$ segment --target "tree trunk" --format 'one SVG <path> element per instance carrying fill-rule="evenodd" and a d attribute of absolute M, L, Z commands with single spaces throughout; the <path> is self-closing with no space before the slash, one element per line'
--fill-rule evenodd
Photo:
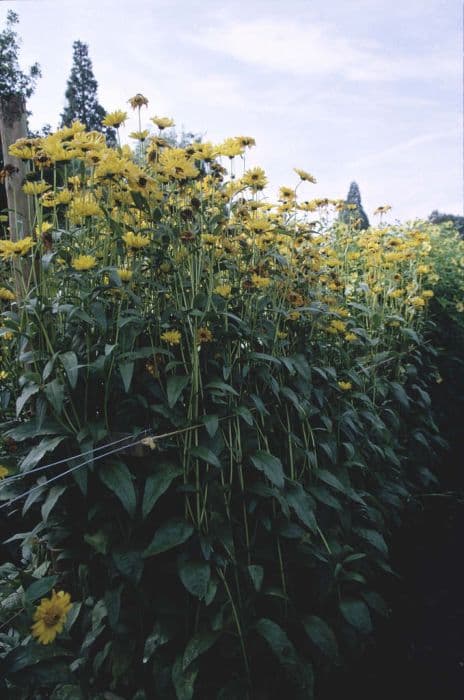
<path fill-rule="evenodd" d="M 27 138 L 27 118 L 24 98 L 19 95 L 14 95 L 0 103 L 0 137 L 2 149 L 4 166 L 11 166 L 14 170 L 7 168 L 12 174 L 5 177 L 5 184 L 9 216 L 10 238 L 15 241 L 30 235 L 30 221 L 27 197 L 21 188 L 26 172 L 26 166 L 24 162 L 17 158 L 9 155 L 8 150 L 10 145 L 20 138 Z"/>
<path fill-rule="evenodd" d="M 0 138 L 4 167 L 7 173 L 4 181 L 5 185 L 9 220 L 10 240 L 17 241 L 31 234 L 31 226 L 27 196 L 22 190 L 22 186 L 26 173 L 26 164 L 21 160 L 8 154 L 10 145 L 17 140 L 28 136 L 26 107 L 24 98 L 19 95 L 14 95 L 6 99 L 0 100 Z M 30 265 L 27 261 L 18 259 L 13 261 L 13 278 L 16 296 L 18 300 L 26 295 L 30 276 Z"/>

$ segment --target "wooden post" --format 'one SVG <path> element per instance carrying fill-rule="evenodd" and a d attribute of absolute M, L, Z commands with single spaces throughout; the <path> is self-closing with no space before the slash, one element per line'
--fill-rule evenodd
<path fill-rule="evenodd" d="M 23 238 L 30 234 L 31 229 L 27 197 L 21 188 L 26 174 L 26 167 L 24 162 L 8 154 L 9 146 L 17 140 L 28 136 L 26 107 L 24 98 L 20 95 L 13 95 L 0 101 L 0 136 L 4 166 L 12 173 L 5 178 L 5 184 L 8 208 L 10 233 L 11 240 L 15 241 Z"/>

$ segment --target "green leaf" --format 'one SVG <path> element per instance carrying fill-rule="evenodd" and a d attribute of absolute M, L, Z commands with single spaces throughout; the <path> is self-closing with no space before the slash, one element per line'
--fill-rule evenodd
<path fill-rule="evenodd" d="M 392 393 L 397 402 L 401 404 L 408 411 L 410 407 L 410 401 L 408 396 L 403 386 L 397 382 L 391 382 L 391 387 Z"/>
<path fill-rule="evenodd" d="M 183 663 L 182 656 L 179 656 L 173 665 L 172 670 L 172 681 L 175 689 L 177 700 L 192 700 L 194 693 L 194 686 L 198 672 L 198 668 L 195 664 L 191 664 L 184 672 L 183 667 Z"/>
<path fill-rule="evenodd" d="M 315 502 L 311 496 L 303 487 L 299 482 L 288 482 L 285 494 L 286 500 L 289 506 L 293 509 L 297 516 L 306 526 L 311 532 L 317 532 L 317 524 L 315 516 Z"/>
<path fill-rule="evenodd" d="M 266 641 L 277 658 L 278 658 L 282 665 L 297 664 L 298 660 L 296 652 L 293 645 L 288 638 L 285 632 L 278 624 L 271 620 L 266 618 L 261 618 L 256 625 L 256 630 Z"/>
<path fill-rule="evenodd" d="M 356 528 L 355 532 L 362 538 L 383 554 L 388 555 L 388 548 L 384 538 L 377 530 L 372 529 L 360 528 Z"/>
<path fill-rule="evenodd" d="M 219 380 L 215 380 L 208 383 L 205 388 L 213 390 L 214 392 L 227 393 L 238 396 L 238 392 L 234 388 L 228 384 Z"/>
<path fill-rule="evenodd" d="M 171 549 L 183 543 L 190 538 L 194 530 L 193 526 L 189 523 L 182 519 L 177 518 L 173 518 L 162 524 L 156 532 L 151 543 L 146 549 L 143 554 L 144 557 L 154 556 Z"/>
<path fill-rule="evenodd" d="M 142 553 L 139 551 L 114 551 L 112 556 L 115 566 L 122 575 L 133 583 L 137 585 L 140 581 L 143 572 L 144 564 L 142 557 Z"/>
<path fill-rule="evenodd" d="M 58 500 L 61 496 L 66 490 L 67 486 L 60 486 L 56 485 L 51 488 L 49 492 L 45 501 L 42 506 L 41 511 L 43 521 L 46 522 L 50 513 L 53 509 Z"/>
<path fill-rule="evenodd" d="M 96 551 L 101 554 L 106 555 L 108 551 L 109 539 L 107 534 L 102 530 L 100 530 L 93 534 L 84 534 L 84 541 L 92 547 Z"/>
<path fill-rule="evenodd" d="M 45 577 L 33 582 L 25 591 L 25 598 L 28 603 L 32 603 L 48 594 L 56 584 L 58 580 L 58 576 L 51 576 Z"/>
<path fill-rule="evenodd" d="M 59 358 L 64 368 L 70 385 L 73 390 L 76 387 L 78 379 L 78 359 L 76 354 L 72 351 L 68 351 L 60 355 Z"/>
<path fill-rule="evenodd" d="M 201 655 L 211 648 L 220 636 L 220 632 L 197 632 L 188 642 L 183 655 L 182 664 L 182 669 L 185 671 L 187 667 Z"/>
<path fill-rule="evenodd" d="M 47 452 L 51 452 L 67 437 L 62 435 L 63 436 L 59 436 L 43 438 L 40 443 L 32 448 L 31 449 L 21 463 L 20 468 L 22 472 L 31 470 L 34 467 L 40 462 Z"/>
<path fill-rule="evenodd" d="M 183 391 L 190 381 L 190 377 L 186 376 L 170 376 L 167 381 L 167 398 L 169 407 L 173 408 Z"/>
<path fill-rule="evenodd" d="M 372 630 L 372 624 L 368 606 L 361 600 L 351 599 L 347 599 L 339 603 L 340 610 L 345 620 L 362 634 L 369 634 Z"/>
<path fill-rule="evenodd" d="M 119 370 L 123 383 L 125 392 L 128 393 L 130 388 L 134 372 L 135 362 L 123 362 L 125 363 L 119 362 Z"/>
<path fill-rule="evenodd" d="M 192 457 L 200 459 L 210 464 L 215 467 L 220 469 L 222 466 L 220 461 L 216 455 L 208 448 L 201 446 L 195 446 L 190 449 L 190 454 Z"/>
<path fill-rule="evenodd" d="M 244 406 L 239 406 L 235 408 L 235 413 L 241 417 L 249 426 L 253 425 L 253 416 L 250 410 Z"/>
<path fill-rule="evenodd" d="M 204 599 L 206 595 L 211 574 L 211 568 L 209 563 L 200 561 L 187 560 L 180 558 L 178 562 L 178 570 L 180 578 L 184 586 L 191 594 L 200 600 Z"/>
<path fill-rule="evenodd" d="M 16 400 L 16 414 L 18 418 L 20 414 L 28 400 L 39 391 L 40 387 L 36 383 L 28 382 L 23 389 L 21 393 Z"/>
<path fill-rule="evenodd" d="M 144 648 L 143 661 L 145 663 L 147 663 L 159 647 L 163 646 L 165 644 L 169 641 L 170 637 L 167 633 L 161 626 L 159 622 L 156 622 L 152 633 L 147 637 Z"/>
<path fill-rule="evenodd" d="M 284 475 L 282 463 L 278 458 L 264 451 L 258 451 L 249 457 L 256 469 L 263 472 L 269 480 L 279 488 L 283 488 L 284 484 Z"/>
<path fill-rule="evenodd" d="M 64 390 L 64 386 L 57 377 L 53 381 L 44 386 L 44 392 L 49 402 L 57 414 L 61 414 L 63 406 L 65 392 Z"/>
<path fill-rule="evenodd" d="M 148 477 L 146 481 L 142 504 L 142 515 L 145 519 L 153 508 L 160 496 L 164 494 L 170 486 L 173 480 L 182 473 L 182 469 L 175 467 L 168 463 L 163 463 L 156 467 L 156 472 Z"/>
<path fill-rule="evenodd" d="M 50 695 L 50 700 L 84 700 L 84 696 L 78 685 L 65 684 L 67 685 L 61 685 L 55 688 L 51 696 Z"/>
<path fill-rule="evenodd" d="M 205 415 L 200 419 L 205 426 L 207 431 L 212 439 L 215 435 L 219 426 L 219 419 L 217 415 Z"/>
<path fill-rule="evenodd" d="M 334 489 L 342 493 L 346 493 L 346 488 L 336 476 L 329 471 L 324 469 L 318 469 L 316 473 L 318 478 L 326 484 L 330 486 Z"/>
<path fill-rule="evenodd" d="M 132 480 L 131 474 L 126 465 L 119 461 L 114 460 L 99 468 L 98 472 L 100 480 L 116 495 L 129 515 L 134 515 L 136 507 L 136 495 Z"/>
<path fill-rule="evenodd" d="M 248 571 L 254 587 L 258 593 L 261 589 L 262 585 L 264 576 L 264 570 L 262 566 L 258 565 L 248 565 Z"/>
<path fill-rule="evenodd" d="M 327 623 L 320 617 L 314 615 L 303 618 L 302 623 L 306 633 L 311 641 L 322 653 L 325 656 L 334 662 L 338 657 L 338 645 L 334 633 Z"/>

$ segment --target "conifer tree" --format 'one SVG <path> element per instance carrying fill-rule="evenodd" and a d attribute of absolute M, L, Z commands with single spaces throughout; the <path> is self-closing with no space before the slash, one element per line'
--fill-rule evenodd
<path fill-rule="evenodd" d="M 93 72 L 92 63 L 88 53 L 88 45 L 78 40 L 73 43 L 73 63 L 65 94 L 67 102 L 61 117 L 61 126 L 68 126 L 75 120 L 81 121 L 88 130 L 95 130 L 105 133 L 109 141 L 114 140 L 114 130 L 102 127 L 102 121 L 107 113 L 98 101 L 97 92 L 98 85 Z"/>
<path fill-rule="evenodd" d="M 347 206 L 340 212 L 340 220 L 344 223 L 350 223 L 352 224 L 357 223 L 357 228 L 364 229 L 369 228 L 369 220 L 362 206 L 359 187 L 356 182 L 353 181 L 350 186 L 348 194 L 345 201 Z"/>

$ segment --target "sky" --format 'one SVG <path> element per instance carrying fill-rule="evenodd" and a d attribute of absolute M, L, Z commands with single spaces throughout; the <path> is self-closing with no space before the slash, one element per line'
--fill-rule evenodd
<path fill-rule="evenodd" d="M 4 26 L 7 10 L 15 10 L 19 16 L 18 33 L 22 40 L 20 62 L 23 69 L 38 60 L 43 76 L 29 102 L 31 128 L 37 129 L 49 122 L 55 129 L 64 105 L 64 94 L 72 63 L 72 42 L 78 39 L 88 44 L 100 101 L 107 111 L 130 108 L 126 101 L 139 91 L 150 100 L 141 124 L 148 127 L 150 115 L 171 116 L 178 127 L 216 142 L 233 135 L 254 136 L 257 144 L 247 157 L 247 166 L 261 165 L 269 176 L 271 197 L 280 185 L 293 186 L 298 180 L 293 167 L 309 171 L 318 179 L 317 185 L 304 184 L 303 200 L 316 197 L 345 198 L 351 181 L 357 181 L 368 217 L 377 206 L 391 204 L 391 221 L 425 218 L 434 210 L 463 214 L 463 4 L 455 0 L 352 0 L 159 0 L 0 0 L 0 27 Z M 137 127 L 134 116 L 126 125 L 126 135 Z"/>

